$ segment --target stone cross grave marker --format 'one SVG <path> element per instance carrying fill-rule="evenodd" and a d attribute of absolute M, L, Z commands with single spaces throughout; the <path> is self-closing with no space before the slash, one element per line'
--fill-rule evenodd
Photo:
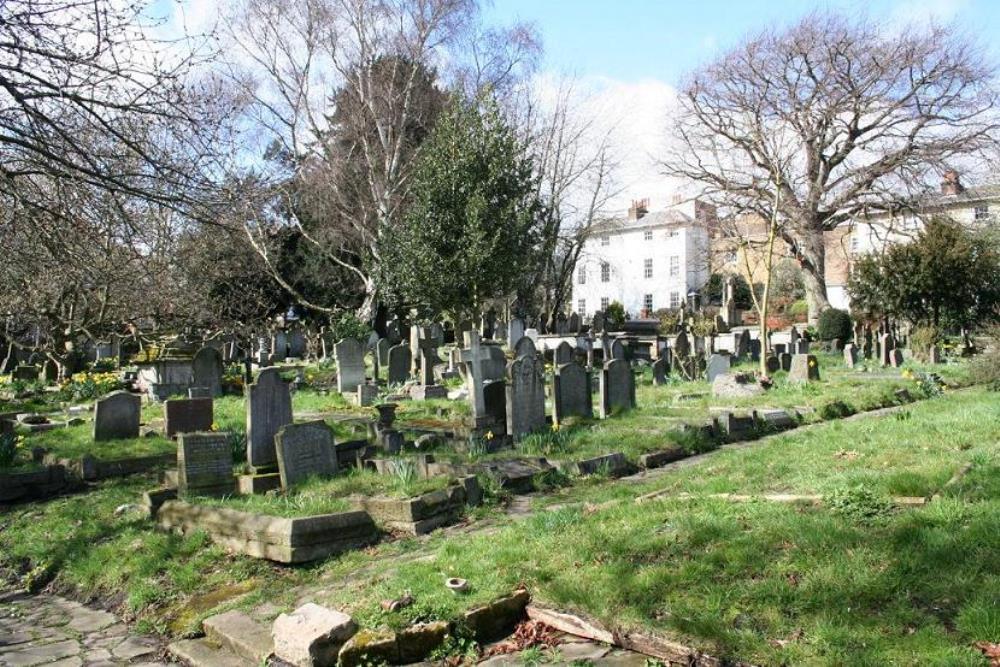
<path fill-rule="evenodd" d="M 334 346 L 335 357 L 337 362 L 337 388 L 339 393 L 356 393 L 359 385 L 365 382 L 364 348 L 361 342 L 352 338 L 344 338 Z"/>
<path fill-rule="evenodd" d="M 198 350 L 192 359 L 193 386 L 207 387 L 213 396 L 221 396 L 222 392 L 223 361 L 221 354 L 215 347 L 205 346 Z"/>
<path fill-rule="evenodd" d="M 282 487 L 287 489 L 311 476 L 329 477 L 337 473 L 337 459 L 335 453 L 332 431 L 322 419 L 296 424 L 288 424 L 279 430 L 275 438 L 276 451 L 279 471 Z"/>
<path fill-rule="evenodd" d="M 438 362 L 437 355 L 437 349 L 438 345 L 436 341 L 433 337 L 433 333 L 430 327 L 420 327 L 418 335 L 418 346 L 420 354 L 420 372 L 419 376 L 420 384 L 426 386 L 430 386 L 435 384 L 434 373 L 434 366 Z"/>
<path fill-rule="evenodd" d="M 401 384 L 406 382 L 409 378 L 412 365 L 412 354 L 408 345 L 404 344 L 400 344 L 390 348 L 388 352 L 387 361 L 387 382 L 390 384 Z"/>
<path fill-rule="evenodd" d="M 545 406 L 544 370 L 542 357 L 535 354 L 527 354 L 518 357 L 507 366 L 506 404 L 507 431 L 509 435 L 516 439 L 546 426 Z"/>
<path fill-rule="evenodd" d="M 247 461 L 255 469 L 272 468 L 277 462 L 274 437 L 281 428 L 293 421 L 290 390 L 288 385 L 281 377 L 276 368 L 267 368 L 259 373 L 255 381 L 247 386 Z"/>
<path fill-rule="evenodd" d="M 127 439 L 139 437 L 141 406 L 141 397 L 127 391 L 122 390 L 109 393 L 95 403 L 94 416 L 93 437 L 94 441 L 102 441 L 118 439 Z"/>
<path fill-rule="evenodd" d="M 629 409 L 635 407 L 635 388 L 631 368 L 628 362 L 622 359 L 612 359 L 605 363 L 600 375 L 600 417 L 605 420 L 620 409 Z"/>
<path fill-rule="evenodd" d="M 590 373 L 574 361 L 570 362 L 557 366 L 553 380 L 553 418 L 555 423 L 562 423 L 569 417 L 592 418 L 593 412 Z"/>
<path fill-rule="evenodd" d="M 210 396 L 206 398 L 169 399 L 164 402 L 165 437 L 172 438 L 181 433 L 189 433 L 210 431 L 213 423 L 213 400 Z"/>
<path fill-rule="evenodd" d="M 474 329 L 464 332 L 464 340 L 465 348 L 460 351 L 460 359 L 464 368 L 464 373 L 470 401 L 472 405 L 473 418 L 478 422 L 486 417 L 485 401 L 483 392 L 485 379 L 484 378 L 485 371 L 484 364 L 489 362 L 489 355 L 481 345 L 480 333 Z"/>
<path fill-rule="evenodd" d="M 178 467 L 178 496 L 183 497 L 198 495 L 218 496 L 232 494 L 234 490 L 233 459 L 227 433 L 200 433 L 181 433 L 178 437 L 177 457 Z"/>

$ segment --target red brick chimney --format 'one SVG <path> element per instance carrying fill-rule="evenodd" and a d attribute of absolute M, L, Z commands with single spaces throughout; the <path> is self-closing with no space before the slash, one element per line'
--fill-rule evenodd
<path fill-rule="evenodd" d="M 950 169 L 943 174 L 943 178 L 941 184 L 941 194 L 951 196 L 959 194 L 964 190 L 964 186 L 961 184 L 959 174 L 956 170 Z"/>
<path fill-rule="evenodd" d="M 633 200 L 628 213 L 629 219 L 634 221 L 640 219 L 648 213 L 649 205 L 649 198 L 638 200 Z"/>

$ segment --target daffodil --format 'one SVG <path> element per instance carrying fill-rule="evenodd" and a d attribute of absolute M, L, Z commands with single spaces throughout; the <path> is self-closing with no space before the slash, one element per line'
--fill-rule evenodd
<path fill-rule="evenodd" d="M 493 433 L 490 429 L 485 435 L 485 439 L 487 440 L 491 440 L 495 437 Z"/>

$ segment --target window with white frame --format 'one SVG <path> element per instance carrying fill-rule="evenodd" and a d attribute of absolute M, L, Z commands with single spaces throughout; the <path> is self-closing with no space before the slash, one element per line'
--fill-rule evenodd
<path fill-rule="evenodd" d="M 652 312 L 653 308 L 653 294 L 645 294 L 643 301 L 643 308 L 648 312 Z"/>
<path fill-rule="evenodd" d="M 577 311 L 580 317 L 582 318 L 587 316 L 586 307 L 586 299 L 578 299 L 577 307 Z"/>
<path fill-rule="evenodd" d="M 578 269 L 578 284 L 582 285 L 586 284 L 586 267 L 581 265 Z"/>
<path fill-rule="evenodd" d="M 646 241 L 652 241 L 653 237 L 653 233 L 652 230 L 645 230 L 643 234 L 643 240 Z"/>
<path fill-rule="evenodd" d="M 653 261 L 650 257 L 644 260 L 644 278 L 649 279 L 653 277 Z"/>
<path fill-rule="evenodd" d="M 606 283 L 610 281 L 610 265 L 606 262 L 601 262 L 601 282 Z"/>
<path fill-rule="evenodd" d="M 989 218 L 989 205 L 978 205 L 974 207 L 974 220 L 979 221 Z"/>
<path fill-rule="evenodd" d="M 667 231 L 666 236 L 669 238 L 677 237 L 679 234 L 679 232 L 675 230 L 671 230 Z"/>
<path fill-rule="evenodd" d="M 670 293 L 670 308 L 675 309 L 679 307 L 680 303 L 680 296 L 678 291 L 674 291 Z"/>
<path fill-rule="evenodd" d="M 600 245 L 603 246 L 609 246 L 610 244 L 610 237 L 607 235 L 605 235 L 601 237 L 600 241 Z"/>
<path fill-rule="evenodd" d="M 679 269 L 680 267 L 679 256 L 669 256 L 669 277 L 678 277 L 680 273 Z"/>
<path fill-rule="evenodd" d="M 603 297 L 600 302 L 601 304 L 601 309 L 602 311 L 606 311 L 608 309 L 609 305 L 609 298 L 605 297 Z"/>

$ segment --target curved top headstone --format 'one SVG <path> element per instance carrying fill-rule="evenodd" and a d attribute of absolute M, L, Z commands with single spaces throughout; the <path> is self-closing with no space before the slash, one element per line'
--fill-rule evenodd
<path fill-rule="evenodd" d="M 196 387 L 204 387 L 208 389 L 211 396 L 220 396 L 222 392 L 222 378 L 224 370 L 224 366 L 221 353 L 215 347 L 205 346 L 198 350 L 192 359 L 192 372 L 193 376 L 192 385 Z"/>
<path fill-rule="evenodd" d="M 513 348 L 515 359 L 524 356 L 534 356 L 537 354 L 537 350 L 534 340 L 527 336 L 522 336 L 516 343 Z"/>

